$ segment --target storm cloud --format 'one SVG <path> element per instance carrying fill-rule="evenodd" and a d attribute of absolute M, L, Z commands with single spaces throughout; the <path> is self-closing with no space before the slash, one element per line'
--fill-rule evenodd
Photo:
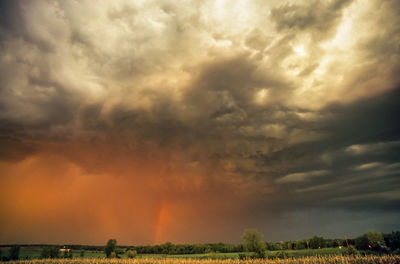
<path fill-rule="evenodd" d="M 397 0 L 381 1 L 231 1 L 117 1 L 94 4 L 90 1 L 2 1 L 0 9 L 0 185 L 1 224 L 0 243 L 45 242 L 101 243 L 111 236 L 126 244 L 173 242 L 239 241 L 243 228 L 256 227 L 263 231 L 267 240 L 296 239 L 316 234 L 335 237 L 356 235 L 370 228 L 387 231 L 399 228 L 400 125 L 397 119 L 400 114 L 400 20 L 400 5 Z M 78 208 L 86 212 L 74 213 Z M 31 224 L 23 224 L 26 217 Z"/>

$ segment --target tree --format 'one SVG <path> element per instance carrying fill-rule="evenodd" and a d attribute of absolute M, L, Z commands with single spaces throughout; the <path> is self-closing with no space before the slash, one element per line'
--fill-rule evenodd
<path fill-rule="evenodd" d="M 366 234 L 367 239 L 369 244 L 368 247 L 373 250 L 378 250 L 385 246 L 385 242 L 382 233 L 372 230 L 368 230 Z"/>
<path fill-rule="evenodd" d="M 41 258 L 59 258 L 59 251 L 60 251 L 58 247 L 54 246 L 46 246 L 42 248 L 41 254 Z"/>
<path fill-rule="evenodd" d="M 80 256 L 82 259 L 85 255 L 85 250 L 81 250 L 80 252 Z"/>
<path fill-rule="evenodd" d="M 388 247 L 392 250 L 400 249 L 400 231 L 395 231 L 397 232 L 393 232 L 390 234 L 385 234 L 384 237 L 385 242 Z"/>
<path fill-rule="evenodd" d="M 131 249 L 126 252 L 128 258 L 135 258 L 137 255 L 137 251 L 135 250 Z"/>
<path fill-rule="evenodd" d="M 247 251 L 254 252 L 258 254 L 261 257 L 265 256 L 265 242 L 263 241 L 263 237 L 261 233 L 258 230 L 254 229 L 246 229 L 242 235 L 241 237 L 243 241 L 244 246 Z"/>
<path fill-rule="evenodd" d="M 363 250 L 379 250 L 384 247 L 385 247 L 385 241 L 383 236 L 382 233 L 372 230 L 370 230 L 362 236 L 356 238 L 355 243 L 357 248 Z"/>
<path fill-rule="evenodd" d="M 368 248 L 369 245 L 367 236 L 365 234 L 361 236 L 360 236 L 355 239 L 355 247 L 360 250 L 368 250 L 369 246 Z"/>
<path fill-rule="evenodd" d="M 20 247 L 18 245 L 15 245 L 11 246 L 9 253 L 9 259 L 12 260 L 17 260 L 19 259 L 19 255 Z"/>
<path fill-rule="evenodd" d="M 173 252 L 175 248 L 175 246 L 170 242 L 166 242 L 166 243 L 161 245 L 162 250 L 162 254 L 172 254 L 175 252 Z"/>
<path fill-rule="evenodd" d="M 116 257 L 116 247 L 117 243 L 116 239 L 109 239 L 106 245 L 104 251 L 105 249 L 105 253 L 108 259 L 109 258 Z M 113 253 L 115 254 L 112 254 Z"/>
<path fill-rule="evenodd" d="M 299 240 L 297 240 L 296 243 L 296 250 L 304 249 L 306 248 L 305 241 Z"/>
<path fill-rule="evenodd" d="M 311 238 L 309 243 L 310 247 L 314 249 L 323 248 L 325 246 L 325 242 L 323 237 L 322 237 L 315 236 Z"/>

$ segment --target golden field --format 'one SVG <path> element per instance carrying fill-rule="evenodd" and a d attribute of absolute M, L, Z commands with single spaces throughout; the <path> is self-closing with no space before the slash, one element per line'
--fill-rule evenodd
<path fill-rule="evenodd" d="M 26 260 L 10 261 L 9 264 L 85 264 L 276 264 L 321 264 L 325 263 L 332 264 L 350 263 L 361 264 L 400 264 L 400 256 L 359 256 L 355 257 L 349 256 L 329 256 L 327 257 L 310 257 L 290 259 L 251 259 L 247 260 L 231 259 L 199 259 L 165 258 L 161 259 L 149 258 L 121 259 L 44 259 Z"/>

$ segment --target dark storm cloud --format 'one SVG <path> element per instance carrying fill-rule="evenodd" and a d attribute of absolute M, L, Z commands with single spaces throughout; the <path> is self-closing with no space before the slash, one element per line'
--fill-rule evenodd
<path fill-rule="evenodd" d="M 1 30 L 3 31 L 7 31 L 10 33 L 15 32 L 19 32 L 24 25 L 24 21 L 23 17 L 20 12 L 19 1 L 9 1 L 5 0 L 7 1 L 2 1 L 0 4 L 0 22 Z"/>
<path fill-rule="evenodd" d="M 305 174 L 311 172 L 310 177 L 302 180 L 285 183 L 292 174 L 277 178 L 277 183 L 282 183 L 290 198 L 289 204 L 295 207 L 307 205 L 329 207 L 350 208 L 361 210 L 376 208 L 382 208 L 397 211 L 400 197 L 396 193 L 400 186 L 399 175 L 399 159 L 397 154 L 400 150 L 400 128 L 396 119 L 400 113 L 399 96 L 400 88 L 372 99 L 362 100 L 349 106 L 331 105 L 320 111 L 331 113 L 334 117 L 324 122 L 319 123 L 322 129 L 331 133 L 327 139 L 316 142 L 300 144 L 266 156 L 264 161 L 268 164 L 275 163 L 279 160 L 299 159 L 300 163 L 292 173 L 296 172 Z M 317 168 L 328 172 L 312 176 L 312 170 Z"/>
<path fill-rule="evenodd" d="M 292 2 L 264 5 L 252 1 L 228 5 L 218 2 L 191 3 L 183 8 L 169 1 L 142 3 L 123 2 L 98 4 L 94 9 L 90 2 L 47 2 L 2 2 L 0 11 L 1 41 L 0 80 L 0 159 L 18 162 L 54 143 L 77 144 L 93 150 L 93 158 L 83 156 L 75 149 L 63 149 L 64 154 L 87 173 L 116 170 L 113 164 L 100 164 L 103 159 L 133 157 L 122 161 L 123 165 L 145 163 L 162 166 L 163 177 L 170 183 L 178 182 L 172 175 L 182 168 L 201 171 L 207 181 L 200 186 L 216 193 L 223 186 L 248 202 L 248 223 L 258 222 L 260 218 L 275 221 L 268 214 L 283 218 L 292 211 L 301 215 L 309 209 L 317 219 L 318 210 L 342 210 L 344 220 L 352 210 L 364 212 L 380 208 L 385 212 L 397 212 L 400 197 L 395 193 L 399 186 L 399 144 L 400 140 L 398 72 L 399 66 L 399 4 L 395 1 L 361 3 L 341 0 L 333 1 Z M 103 146 L 112 146 L 113 150 L 103 154 Z M 369 20 L 371 10 L 380 10 Z M 281 231 L 285 228 L 277 223 Z"/>
<path fill-rule="evenodd" d="M 20 125 L 18 125 L 2 120 L 0 128 L 0 146 L 1 144 L 0 153 L 0 160 L 14 161 L 18 161 L 23 159 L 34 152 L 34 144 L 31 142 L 22 141 L 24 128 Z"/>

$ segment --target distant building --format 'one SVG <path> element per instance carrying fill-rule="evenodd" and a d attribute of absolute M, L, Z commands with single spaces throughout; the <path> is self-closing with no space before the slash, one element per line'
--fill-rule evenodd
<path fill-rule="evenodd" d="M 71 252 L 71 249 L 63 248 L 62 248 L 58 251 L 62 253 L 67 252 Z"/>

